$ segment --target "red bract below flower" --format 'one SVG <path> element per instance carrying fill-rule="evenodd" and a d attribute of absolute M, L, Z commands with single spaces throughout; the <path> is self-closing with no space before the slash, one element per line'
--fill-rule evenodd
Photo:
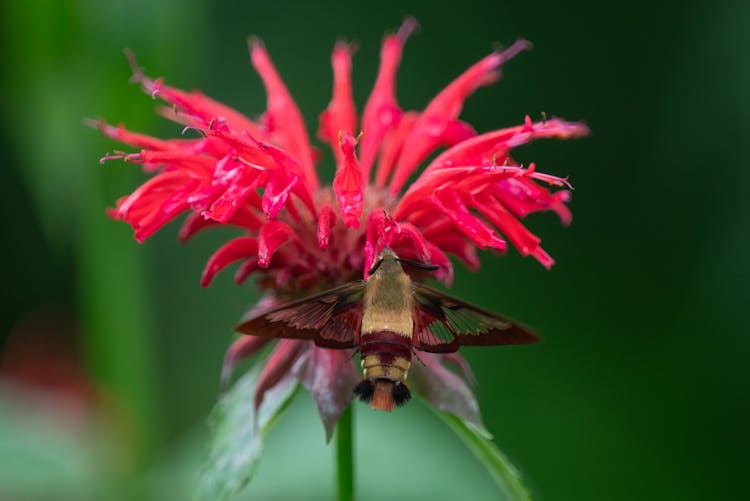
<path fill-rule="evenodd" d="M 200 283 L 206 287 L 218 272 L 231 263 L 242 262 L 234 277 L 239 284 L 256 272 L 260 287 L 272 291 L 258 308 L 264 308 L 364 276 L 385 246 L 391 248 L 399 257 L 439 265 L 436 277 L 449 285 L 453 278 L 451 254 L 473 269 L 480 267 L 476 248 L 505 252 L 509 240 L 522 255 L 531 255 L 548 268 L 554 263 L 535 237 L 519 220 L 532 212 L 548 210 L 556 212 L 564 224 L 569 223 L 568 192 L 566 179 L 537 172 L 533 163 L 524 168 L 510 157 L 511 149 L 538 138 L 569 138 L 588 134 L 586 125 L 553 119 L 534 122 L 527 116 L 522 125 L 479 134 L 459 117 L 465 99 L 479 87 L 498 80 L 502 65 L 530 45 L 521 39 L 504 51 L 490 53 L 451 82 L 421 112 L 401 110 L 395 98 L 395 80 L 403 46 L 416 24 L 408 19 L 396 34 L 384 37 L 379 73 L 359 123 L 352 96 L 350 47 L 342 42 L 335 46 L 332 57 L 334 80 L 332 101 L 320 116 L 319 138 L 333 148 L 337 170 L 332 186 L 322 186 L 314 168 L 317 157 L 297 107 L 259 40 L 250 39 L 250 57 L 266 88 L 268 110 L 256 121 L 195 91 L 187 93 L 147 77 L 133 64 L 134 78 L 146 92 L 170 105 L 159 109 L 162 115 L 199 133 L 199 138 L 162 140 L 98 122 L 97 127 L 108 136 L 141 150 L 105 156 L 140 165 L 153 177 L 109 211 L 110 216 L 131 224 L 140 243 L 181 213 L 189 213 L 179 233 L 183 242 L 208 226 L 233 225 L 243 233 L 217 250 L 207 263 Z M 259 406 L 265 392 L 291 370 L 315 397 L 329 433 L 343 409 L 351 403 L 353 386 L 359 378 L 349 352 L 317 348 L 310 341 L 285 340 L 278 342 L 260 378 L 255 398 Z M 442 366 L 444 362 L 457 364 L 469 379 L 467 364 L 457 355 L 424 355 L 412 371 L 415 385 L 434 405 L 478 421 L 477 407 L 466 381 Z M 226 368 L 268 343 L 268 339 L 248 336 L 239 339 L 227 353 Z M 428 156 L 441 146 L 447 148 L 426 166 L 412 185 L 406 183 Z"/>

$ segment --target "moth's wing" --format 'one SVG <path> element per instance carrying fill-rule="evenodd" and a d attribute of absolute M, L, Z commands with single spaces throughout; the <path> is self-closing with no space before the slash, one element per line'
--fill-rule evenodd
<path fill-rule="evenodd" d="M 414 289 L 415 305 L 413 347 L 426 352 L 443 353 L 454 352 L 463 345 L 476 346 L 523 344 L 538 342 L 539 338 L 535 333 L 511 320 L 469 304 L 422 284 L 415 284 Z"/>
<path fill-rule="evenodd" d="M 237 332 L 256 336 L 313 340 L 319 346 L 327 348 L 352 348 L 356 345 L 362 317 L 362 296 L 365 286 L 364 281 L 355 281 L 303 299 L 282 305 L 264 312 L 244 321 L 236 328 Z"/>

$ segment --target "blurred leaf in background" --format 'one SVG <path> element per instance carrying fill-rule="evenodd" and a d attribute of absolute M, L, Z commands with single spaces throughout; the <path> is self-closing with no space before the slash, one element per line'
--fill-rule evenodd
<path fill-rule="evenodd" d="M 423 27 L 407 46 L 399 79 L 399 99 L 406 108 L 419 108 L 454 75 L 488 51 L 492 42 L 528 38 L 536 47 L 505 68 L 503 80 L 469 100 L 462 116 L 482 131 L 519 122 L 526 113 L 584 119 L 594 131 L 590 139 L 567 144 L 537 143 L 520 152 L 519 161 L 535 160 L 542 170 L 570 177 L 575 187 L 572 226 L 564 230 L 549 216 L 529 221 L 558 263 L 550 272 L 511 251 L 504 257 L 485 256 L 480 276 L 458 271 L 453 295 L 532 324 L 545 340 L 530 350 L 466 349 L 480 385 L 480 400 L 487 427 L 543 499 L 735 499 L 742 496 L 750 413 L 745 362 L 750 347 L 743 315 L 750 281 L 750 218 L 748 154 L 750 69 L 743 49 L 750 41 L 750 6 L 743 1 L 604 4 L 596 2 L 468 2 L 447 10 L 429 2 L 381 3 L 377 9 L 342 2 L 282 4 L 198 0 L 157 2 L 11 1 L 2 3 L 2 126 L 5 292 L 0 312 L 2 350 L 21 320 L 47 310 L 67 311 L 81 328 L 65 334 L 80 345 L 91 382 L 113 403 L 117 419 L 104 412 L 115 445 L 101 454 L 126 458 L 103 474 L 88 441 L 50 430 L 49 420 L 29 419 L 1 397 L 0 448 L 8 458 L 25 448 L 48 467 L 52 481 L 41 486 L 2 464 L 1 486 L 13 497 L 63 497 L 61 484 L 76 486 L 70 497 L 109 490 L 184 500 L 207 451 L 203 422 L 216 399 L 221 361 L 234 322 L 257 298 L 251 287 L 239 288 L 221 275 L 207 291 L 197 285 L 204 261 L 227 234 L 205 234 L 183 249 L 169 228 L 141 247 L 134 243 L 128 227 L 108 220 L 102 211 L 143 178 L 131 165 L 98 165 L 96 160 L 115 145 L 82 126 L 83 117 L 102 118 L 161 136 L 176 137 L 181 131 L 155 118 L 153 102 L 132 85 L 122 49 L 129 46 L 149 72 L 185 88 L 198 88 L 252 116 L 263 109 L 264 93 L 247 60 L 246 35 L 262 35 L 312 131 L 330 96 L 329 52 L 337 35 L 361 42 L 354 61 L 354 95 L 360 107 L 372 86 L 382 32 L 397 27 L 406 13 L 416 16 Z M 420 496 L 434 484 L 439 499 L 495 499 L 492 480 L 433 416 L 416 405 L 389 416 L 357 412 L 358 479 L 364 494 L 387 469 L 412 471 L 414 481 L 400 483 L 404 497 Z M 333 483 L 332 460 L 311 401 L 296 402 L 265 441 L 266 454 L 245 497 L 273 499 L 283 473 L 290 494 L 328 500 Z M 404 456 L 386 458 L 364 452 L 386 443 L 399 448 Z M 440 484 L 447 467 L 461 483 Z M 60 410 L 55 403 L 45 413 L 55 421 Z M 316 459 L 298 463 L 300 449 Z M 60 469 L 61 456 L 72 458 Z"/>

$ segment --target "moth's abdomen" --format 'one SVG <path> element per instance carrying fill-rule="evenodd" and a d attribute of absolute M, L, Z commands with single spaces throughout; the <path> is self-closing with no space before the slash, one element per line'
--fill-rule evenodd
<path fill-rule="evenodd" d="M 364 374 L 364 379 L 357 387 L 355 391 L 363 401 L 370 401 L 373 408 L 391 411 L 394 404 L 401 405 L 410 399 L 410 393 L 405 384 L 411 360 L 411 337 L 389 331 L 377 331 L 361 335 L 359 347 L 361 356 L 361 362 Z"/>
<path fill-rule="evenodd" d="M 410 338 L 393 332 L 381 331 L 361 335 L 359 346 L 362 360 L 362 366 L 365 378 L 372 379 L 384 378 L 393 381 L 405 381 L 411 360 L 411 353 Z"/>

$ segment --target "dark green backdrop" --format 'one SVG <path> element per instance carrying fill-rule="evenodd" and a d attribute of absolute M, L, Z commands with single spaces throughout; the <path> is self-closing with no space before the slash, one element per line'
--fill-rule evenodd
<path fill-rule="evenodd" d="M 247 58 L 245 36 L 261 35 L 313 131 L 330 95 L 330 51 L 337 37 L 360 41 L 354 60 L 355 96 L 360 107 L 372 87 L 381 36 L 397 27 L 406 13 L 416 16 L 422 28 L 407 44 L 398 85 L 399 102 L 407 109 L 420 109 L 444 84 L 498 43 L 525 36 L 536 46 L 507 65 L 501 83 L 481 90 L 469 100 L 462 116 L 482 131 L 521 122 L 525 113 L 555 115 L 588 123 L 594 133 L 584 141 L 536 143 L 519 151 L 518 158 L 552 174 L 572 177 L 574 223 L 565 230 L 552 215 L 538 215 L 528 221 L 558 263 L 551 272 L 511 250 L 506 257 L 484 256 L 481 274 L 458 269 L 454 294 L 537 327 L 545 342 L 535 347 L 465 350 L 477 374 L 485 423 L 542 499 L 735 499 L 744 489 L 749 412 L 746 362 L 749 344 L 747 322 L 750 240 L 750 167 L 747 146 L 750 118 L 750 5 L 746 2 L 528 2 L 512 1 L 440 3 L 266 2 L 50 0 L 2 3 L 2 191 L 4 284 L 0 341 L 18 338 L 19 324 L 64 313 L 78 342 L 87 372 L 127 416 L 129 436 L 113 435 L 114 448 L 128 460 L 109 461 L 104 475 L 95 461 L 44 485 L 56 490 L 88 478 L 101 489 L 164 498 L 182 499 L 203 449 L 203 420 L 215 401 L 221 360 L 235 320 L 258 297 L 252 287 L 236 287 L 227 272 L 205 291 L 197 284 L 205 259 L 230 233 L 204 234 L 184 248 L 177 243 L 175 224 L 139 247 L 125 225 L 108 220 L 102 211 L 143 178 L 133 167 L 114 163 L 99 167 L 98 158 L 115 145 L 82 125 L 82 117 L 100 117 L 156 134 L 173 135 L 180 131 L 153 115 L 154 103 L 131 84 L 122 49 L 130 46 L 148 72 L 182 88 L 197 88 L 251 115 L 263 111 L 265 96 Z M 358 408 L 358 436 L 366 443 L 381 435 L 409 445 L 391 468 L 413 472 L 393 479 L 412 495 L 450 499 L 476 489 L 475 497 L 492 498 L 492 485 L 479 466 L 424 409 L 417 406 L 383 418 Z M 332 487 L 331 458 L 311 402 L 304 399 L 279 424 L 258 477 L 259 497 L 328 496 Z M 50 440 L 33 445 L 20 439 L 15 449 L 0 444 L 0 470 L 11 471 L 19 453 L 42 478 Z M 288 466 L 305 443 L 305 453 L 321 455 L 309 472 Z M 14 492 L 56 497 L 33 482 L 13 481 Z M 366 487 L 371 458 L 360 451 L 357 476 Z M 18 420 L 0 419 L 0 437 L 17 435 Z M 61 448 L 65 459 L 85 446 L 76 441 Z"/>

